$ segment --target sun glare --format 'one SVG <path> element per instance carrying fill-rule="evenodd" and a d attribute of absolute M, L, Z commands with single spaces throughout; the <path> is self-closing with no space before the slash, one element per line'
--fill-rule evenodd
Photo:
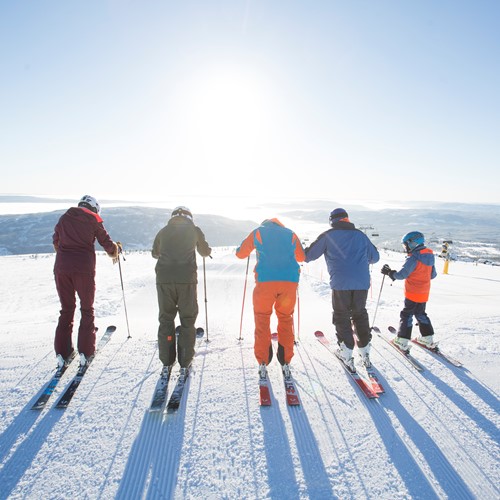
<path fill-rule="evenodd" d="M 238 159 L 238 163 L 251 161 L 252 155 L 258 150 L 260 155 L 265 150 L 268 139 L 273 106 L 269 91 L 262 80 L 253 75 L 229 70 L 219 70 L 201 78 L 191 88 L 189 117 L 190 115 L 190 128 L 196 135 L 205 161 L 220 168 L 232 164 Z"/>

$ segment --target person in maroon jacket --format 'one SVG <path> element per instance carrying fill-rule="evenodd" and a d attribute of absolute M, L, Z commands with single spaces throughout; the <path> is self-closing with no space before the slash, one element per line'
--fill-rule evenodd
<path fill-rule="evenodd" d="M 112 259 L 117 262 L 119 248 L 117 243 L 113 242 L 103 225 L 103 221 L 99 214 L 100 206 L 95 198 L 85 195 L 81 199 L 77 207 L 72 207 L 61 216 L 55 227 L 53 237 L 53 243 L 56 254 L 54 269 L 55 282 L 61 305 L 60 314 L 55 334 L 54 346 L 57 358 L 58 366 L 65 364 L 75 355 L 72 338 L 73 323 L 76 306 L 76 293 L 80 299 L 81 317 L 78 333 L 77 349 L 80 355 L 80 364 L 84 365 L 95 352 L 96 336 L 94 321 L 94 309 L 96 258 L 94 244 L 96 239 Z"/>

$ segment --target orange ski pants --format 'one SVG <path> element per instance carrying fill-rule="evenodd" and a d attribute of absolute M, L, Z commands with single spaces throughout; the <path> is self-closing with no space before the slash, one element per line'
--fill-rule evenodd
<path fill-rule="evenodd" d="M 266 365 L 271 361 L 272 357 L 270 322 L 274 306 L 278 322 L 277 330 L 278 338 L 278 349 L 277 356 L 280 364 L 289 363 L 293 357 L 294 341 L 293 315 L 296 301 L 298 283 L 285 281 L 273 281 L 269 282 L 257 282 L 253 292 L 253 300 L 255 324 L 255 336 L 254 353 L 259 364 L 265 363 Z"/>

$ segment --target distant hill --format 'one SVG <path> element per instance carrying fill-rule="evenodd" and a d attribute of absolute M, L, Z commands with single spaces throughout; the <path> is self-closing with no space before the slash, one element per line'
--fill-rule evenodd
<path fill-rule="evenodd" d="M 0 255 L 8 255 L 40 253 L 48 253 L 53 251 L 52 238 L 53 230 L 59 218 L 66 210 L 60 210 L 51 212 L 16 215 L 0 215 Z M 160 229 L 166 224 L 169 218 L 170 210 L 155 208 L 135 207 L 103 208 L 102 215 L 105 226 L 112 238 L 122 242 L 125 249 L 132 250 L 137 249 L 150 249 L 155 236 Z M 234 220 L 216 215 L 197 215 L 194 222 L 202 229 L 208 241 L 211 246 L 229 246 L 238 245 L 257 224 L 256 222 Z M 100 249 L 98 244 L 95 249 Z"/>
<path fill-rule="evenodd" d="M 363 229 L 377 247 L 402 251 L 400 240 L 407 231 L 418 230 L 424 233 L 428 245 L 439 254 L 444 240 L 454 241 L 450 252 L 454 258 L 500 263 L 500 205 L 490 205 L 455 203 L 425 203 L 409 202 L 403 207 L 394 202 L 393 207 L 374 209 L 358 204 L 346 204 L 325 200 L 293 200 L 295 201 L 266 203 L 257 207 L 280 217 L 286 217 L 291 221 L 289 227 L 296 231 L 308 246 L 321 231 L 327 230 L 330 210 L 341 205 L 348 211 L 351 220 L 358 228 Z M 0 215 L 0 255 L 43 253 L 52 252 L 52 235 L 55 224 L 65 210 L 17 215 Z M 171 210 L 164 208 L 153 208 L 141 206 L 126 206 L 114 208 L 103 208 L 102 215 L 110 235 L 124 244 L 126 249 L 150 250 L 155 235 L 168 221 Z M 242 240 L 259 223 L 249 220 L 234 220 L 220 215 L 195 215 L 195 223 L 202 228 L 211 246 L 237 246 Z M 0 201 L 7 202 L 37 202 L 48 200 L 29 197 L 18 198 L 4 196 Z M 300 222 L 305 222 L 306 232 L 299 230 Z"/>
<path fill-rule="evenodd" d="M 407 208 L 387 208 L 375 210 L 360 206 L 346 206 L 331 202 L 312 202 L 310 210 L 304 210 L 302 206 L 295 210 L 283 210 L 282 214 L 293 219 L 318 223 L 328 230 L 328 215 L 334 207 L 342 206 L 348 210 L 350 219 L 358 228 L 363 229 L 377 247 L 401 251 L 400 239 L 406 232 L 417 230 L 424 233 L 428 245 L 439 254 L 444 240 L 453 241 L 451 252 L 455 258 L 488 261 L 500 263 L 500 205 L 461 204 L 457 203 L 433 203 L 427 207 L 425 203 L 409 203 Z"/>

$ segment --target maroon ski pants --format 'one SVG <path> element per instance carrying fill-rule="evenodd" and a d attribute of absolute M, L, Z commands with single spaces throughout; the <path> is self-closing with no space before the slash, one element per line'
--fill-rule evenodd
<path fill-rule="evenodd" d="M 60 354 L 65 358 L 69 357 L 74 349 L 72 339 L 72 334 L 75 310 L 76 308 L 76 294 L 79 296 L 80 304 L 81 318 L 78 333 L 77 349 L 79 353 L 83 353 L 87 358 L 95 353 L 96 336 L 94 322 L 94 316 L 95 280 L 93 275 L 81 273 L 55 273 L 55 274 L 55 282 L 61 305 L 60 315 L 55 335 L 54 346 L 56 354 Z"/>

